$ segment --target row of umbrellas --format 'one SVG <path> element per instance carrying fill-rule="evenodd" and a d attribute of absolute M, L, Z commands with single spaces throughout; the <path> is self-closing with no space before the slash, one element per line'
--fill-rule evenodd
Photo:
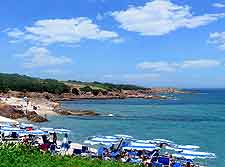
<path fill-rule="evenodd" d="M 42 136 L 40 135 L 48 135 L 50 133 L 54 133 L 54 132 L 59 134 L 63 134 L 67 133 L 67 134 L 71 133 L 71 131 L 67 129 L 61 128 L 38 128 L 32 124 L 25 124 L 23 123 L 17 126 L 18 127 L 13 127 L 9 124 L 0 124 L 0 132 L 2 133 L 6 133 L 15 132 L 19 134 L 19 136 L 32 135 L 38 136 L 38 135 Z M 31 130 L 26 130 L 26 128 L 31 128 Z"/>
<path fill-rule="evenodd" d="M 159 149 L 162 149 L 158 146 L 161 144 L 166 144 L 166 145 L 165 149 L 169 151 L 173 151 L 172 157 L 173 155 L 173 157 L 189 159 L 203 159 L 216 158 L 216 155 L 213 153 L 204 152 L 196 151 L 201 147 L 194 145 L 180 145 L 176 144 L 172 141 L 164 139 L 143 140 L 137 140 L 127 135 L 116 135 L 112 136 L 93 136 L 89 138 L 90 139 L 84 141 L 84 144 L 95 145 L 101 145 L 110 146 L 113 144 L 119 144 L 121 140 L 122 139 L 128 143 L 128 145 L 122 147 L 123 150 L 144 150 L 151 151 Z"/>

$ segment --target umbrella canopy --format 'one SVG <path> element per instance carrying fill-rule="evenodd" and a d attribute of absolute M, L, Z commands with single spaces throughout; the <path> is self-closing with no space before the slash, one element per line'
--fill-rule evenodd
<path fill-rule="evenodd" d="M 27 131 L 26 133 L 30 135 L 40 136 L 45 135 L 49 134 L 48 133 L 41 130 L 33 130 L 31 131 Z"/>
<path fill-rule="evenodd" d="M 178 145 L 177 147 L 178 149 L 189 150 L 193 150 L 198 149 L 201 147 L 194 145 Z"/>
<path fill-rule="evenodd" d="M 150 140 L 137 140 L 134 142 L 139 143 L 150 143 Z"/>
<path fill-rule="evenodd" d="M 149 147 L 151 146 L 147 147 L 149 146 L 125 146 L 127 147 L 122 147 L 123 150 L 143 150 L 152 151 L 157 149 L 161 149 L 160 148 L 155 146 Z"/>
<path fill-rule="evenodd" d="M 134 138 L 132 136 L 120 134 L 115 134 L 117 135 L 113 135 L 119 138 L 129 139 Z"/>
<path fill-rule="evenodd" d="M 9 127 L 3 127 L 2 126 L 1 131 L 7 131 L 16 132 L 20 132 L 25 131 L 19 128 Z"/>
<path fill-rule="evenodd" d="M 62 129 L 54 129 L 54 132 L 61 134 L 66 134 L 67 132 L 67 134 L 72 132 L 70 130 L 61 128 Z"/>
<path fill-rule="evenodd" d="M 23 128 L 27 128 L 34 127 L 34 125 L 33 124 L 29 124 L 21 123 L 20 127 Z"/>
<path fill-rule="evenodd" d="M 134 146 L 145 147 L 154 147 L 152 148 L 157 147 L 155 144 L 145 143 L 143 143 L 131 142 L 130 145 L 130 146 Z"/>
<path fill-rule="evenodd" d="M 214 153 L 202 152 L 192 151 L 186 150 L 182 152 L 177 154 L 173 154 L 174 157 L 189 159 L 194 159 L 198 158 L 199 159 L 203 159 L 216 158 L 216 155 Z"/>
<path fill-rule="evenodd" d="M 49 128 L 44 127 L 42 128 L 39 129 L 46 132 L 54 132 L 54 129 L 53 128 Z"/>
<path fill-rule="evenodd" d="M 175 142 L 169 140 L 163 139 L 154 139 L 149 142 L 159 144 L 163 143 L 170 144 Z"/>
<path fill-rule="evenodd" d="M 98 142 L 109 142 L 114 143 L 112 142 L 117 142 L 120 140 L 116 138 L 110 138 L 98 137 L 94 137 L 96 138 L 92 138 L 91 141 Z"/>

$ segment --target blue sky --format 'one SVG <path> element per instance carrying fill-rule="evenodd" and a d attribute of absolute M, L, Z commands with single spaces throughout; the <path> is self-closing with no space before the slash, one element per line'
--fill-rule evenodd
<path fill-rule="evenodd" d="M 0 72 L 27 74 L 35 77 L 52 78 L 63 80 L 72 79 L 86 81 L 98 81 L 120 83 L 128 83 L 146 86 L 167 86 L 191 88 L 204 87 L 225 87 L 225 1 L 221 0 L 206 0 L 202 1 L 190 0 L 75 0 L 38 0 L 34 1 L 26 0 L 9 0 L 2 3 L 0 7 L 0 45 L 1 51 Z"/>

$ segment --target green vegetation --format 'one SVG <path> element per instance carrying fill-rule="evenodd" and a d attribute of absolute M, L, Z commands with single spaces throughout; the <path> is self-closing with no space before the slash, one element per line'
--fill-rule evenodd
<path fill-rule="evenodd" d="M 15 91 L 20 91 L 27 92 L 25 91 L 32 92 L 47 92 L 57 94 L 65 93 L 70 91 L 69 87 L 67 86 L 63 83 L 56 80 L 50 79 L 41 79 L 29 77 L 24 75 L 12 74 L 4 74 L 0 73 L 0 92 L 4 92 L 5 93 L 10 90 Z"/>
<path fill-rule="evenodd" d="M 107 83 L 95 82 L 97 81 L 93 82 L 88 82 L 74 81 L 70 80 L 67 82 L 79 85 L 84 85 L 86 88 L 86 86 L 93 87 L 93 89 L 100 89 L 110 91 L 125 90 L 143 90 L 146 88 L 139 86 L 134 85 L 122 84 L 115 84 Z"/>
<path fill-rule="evenodd" d="M 125 164 L 117 162 L 107 161 L 97 160 L 85 158 L 68 156 L 52 156 L 48 153 L 41 153 L 38 148 L 34 148 L 34 147 L 28 145 L 16 144 L 0 144 L 0 157 L 1 167 L 134 167 L 134 165 L 129 164 Z"/>

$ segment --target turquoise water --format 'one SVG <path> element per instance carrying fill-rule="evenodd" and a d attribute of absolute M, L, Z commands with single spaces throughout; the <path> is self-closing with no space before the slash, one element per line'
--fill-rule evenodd
<path fill-rule="evenodd" d="M 218 159 L 208 161 L 208 165 L 211 167 L 225 167 L 225 90 L 207 90 L 205 89 L 190 95 L 175 95 L 175 99 L 167 100 L 130 99 L 120 100 L 80 100 L 67 102 L 63 102 L 62 106 L 69 108 L 91 109 L 103 114 L 102 116 L 90 117 L 73 117 L 69 116 L 55 117 L 49 117 L 50 121 L 40 126 L 60 127 L 70 128 L 73 132 L 71 137 L 73 141 L 80 142 L 90 135 L 102 135 L 127 134 L 139 139 L 144 139 L 161 138 L 168 139 L 180 144 L 193 144 L 201 146 L 201 151 L 212 152 L 216 153 Z M 113 117 L 106 116 L 113 113 Z"/>

